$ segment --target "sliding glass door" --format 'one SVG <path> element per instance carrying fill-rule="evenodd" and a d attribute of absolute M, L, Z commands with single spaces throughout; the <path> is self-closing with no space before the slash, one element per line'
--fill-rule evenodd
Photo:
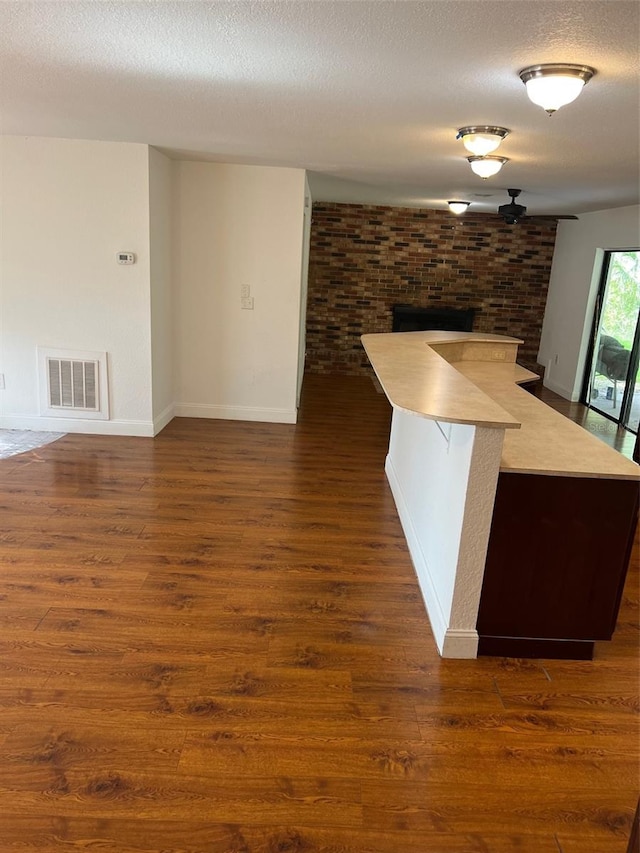
<path fill-rule="evenodd" d="M 601 282 L 597 298 L 589 360 L 585 376 L 583 400 L 587 405 L 632 431 L 637 433 L 640 420 L 640 373 L 639 369 L 640 335 L 640 250 L 606 252 Z"/>

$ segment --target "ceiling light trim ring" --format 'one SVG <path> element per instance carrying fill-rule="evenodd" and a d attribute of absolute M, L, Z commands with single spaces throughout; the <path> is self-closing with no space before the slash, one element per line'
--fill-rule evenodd
<path fill-rule="evenodd" d="M 543 77 L 554 76 L 572 76 L 583 80 L 585 84 L 598 72 L 592 67 L 583 65 L 564 63 L 551 63 L 547 64 L 539 64 L 526 67 L 519 72 L 520 78 L 525 85 L 530 80 Z"/>
<path fill-rule="evenodd" d="M 459 128 L 455 139 L 462 139 L 464 136 L 479 133 L 498 136 L 503 140 L 511 131 L 508 129 L 500 126 L 478 125 L 472 125 Z"/>

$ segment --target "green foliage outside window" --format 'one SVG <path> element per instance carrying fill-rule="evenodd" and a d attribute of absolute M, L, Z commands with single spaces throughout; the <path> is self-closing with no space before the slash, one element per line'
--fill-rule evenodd
<path fill-rule="evenodd" d="M 608 282 L 602 326 L 603 332 L 616 338 L 626 349 L 631 350 L 633 342 L 633 338 L 640 308 L 640 251 L 623 251 L 612 253 L 608 277 Z"/>

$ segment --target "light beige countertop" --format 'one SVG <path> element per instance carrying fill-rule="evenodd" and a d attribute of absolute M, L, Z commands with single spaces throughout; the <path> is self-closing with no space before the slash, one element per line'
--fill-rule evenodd
<path fill-rule="evenodd" d="M 462 345 L 481 343 L 490 347 L 495 344 L 499 352 L 505 352 L 501 347 L 506 344 L 514 345 L 514 362 L 518 339 L 475 333 L 454 333 L 430 331 L 363 335 L 362 342 L 370 361 L 388 399 L 395 408 L 433 420 L 474 425 L 491 428 L 518 429 L 520 422 L 448 362 L 432 345 L 450 347 L 448 355 L 460 361 L 464 358 Z"/>
<path fill-rule="evenodd" d="M 549 475 L 596 477 L 619 479 L 640 479 L 640 467 L 590 433 L 508 379 L 507 371 L 510 366 L 481 363 L 459 362 L 454 366 L 493 399 L 518 419 L 521 425 L 520 430 L 506 432 L 500 470 L 515 473 L 543 473 Z"/>
<path fill-rule="evenodd" d="M 429 419 L 506 429 L 500 471 L 581 477 L 640 480 L 640 467 L 517 385 L 537 377 L 516 363 L 517 339 L 477 333 L 411 332 L 362 336 L 363 344 L 386 395 L 394 407 Z"/>

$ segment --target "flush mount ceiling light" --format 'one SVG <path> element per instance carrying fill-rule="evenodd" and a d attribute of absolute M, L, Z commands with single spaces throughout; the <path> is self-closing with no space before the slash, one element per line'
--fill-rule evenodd
<path fill-rule="evenodd" d="M 584 86 L 596 73 L 595 69 L 588 66 L 571 64 L 557 63 L 530 66 L 520 71 L 519 75 L 526 88 L 528 96 L 532 102 L 543 107 L 550 116 L 559 108 L 575 100 L 582 90 Z"/>
<path fill-rule="evenodd" d="M 484 156 L 496 150 L 510 131 L 504 127 L 492 126 L 466 126 L 458 130 L 456 139 L 461 139 L 466 149 L 472 154 L 478 156 Z"/>
<path fill-rule="evenodd" d="M 473 172 L 482 178 L 486 179 L 498 173 L 504 164 L 508 162 L 508 158 L 492 156 L 474 156 L 467 158 Z"/>
<path fill-rule="evenodd" d="M 467 201 L 451 200 L 447 202 L 447 203 L 451 212 L 457 215 L 464 214 L 471 203 Z"/>

